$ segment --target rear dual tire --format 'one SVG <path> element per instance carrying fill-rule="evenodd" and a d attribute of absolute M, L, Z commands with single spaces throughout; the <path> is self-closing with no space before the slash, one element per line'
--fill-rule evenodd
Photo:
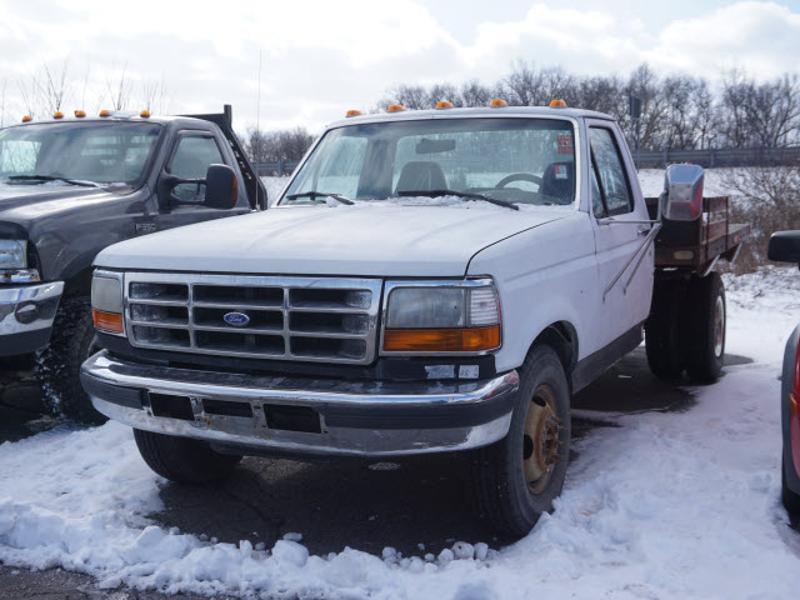
<path fill-rule="evenodd" d="M 692 382 L 705 384 L 717 381 L 721 374 L 724 360 L 727 309 L 723 282 L 719 274 L 713 272 L 704 278 L 678 279 L 662 279 L 655 282 L 652 310 L 645 324 L 646 352 L 649 366 L 654 375 L 664 380 L 673 381 L 680 378 L 685 370 Z"/>

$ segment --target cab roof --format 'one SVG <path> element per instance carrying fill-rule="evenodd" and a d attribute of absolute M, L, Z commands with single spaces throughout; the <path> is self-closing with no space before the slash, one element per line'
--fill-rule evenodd
<path fill-rule="evenodd" d="M 164 125 L 175 123 L 195 124 L 207 122 L 205 120 L 186 116 L 152 116 L 144 118 L 137 114 L 133 115 L 117 115 L 113 114 L 107 117 L 91 116 L 81 117 L 65 116 L 60 119 L 51 118 L 43 119 L 34 119 L 27 122 L 8 125 L 4 128 L 17 127 L 22 127 L 41 124 L 61 124 L 81 122 L 100 123 L 116 122 L 117 123 L 154 123 Z"/>
<path fill-rule="evenodd" d="M 575 108 L 554 108 L 541 106 L 506 106 L 497 108 L 489 107 L 459 108 L 431 109 L 407 109 L 395 112 L 368 114 L 338 120 L 329 124 L 327 128 L 332 128 L 347 125 L 363 123 L 391 122 L 411 120 L 446 118 L 518 117 L 562 118 L 583 119 L 588 118 L 614 121 L 615 118 L 605 113 L 590 110 Z"/>

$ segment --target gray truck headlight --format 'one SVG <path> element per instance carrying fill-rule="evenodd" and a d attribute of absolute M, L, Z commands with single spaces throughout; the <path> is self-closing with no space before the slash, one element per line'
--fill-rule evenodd
<path fill-rule="evenodd" d="M 30 283 L 40 281 L 40 275 L 37 269 L 28 268 L 27 251 L 28 242 L 25 240 L 18 240 L 0 239 L 0 283 Z"/>
<path fill-rule="evenodd" d="M 96 271 L 93 277 L 91 293 L 92 315 L 95 329 L 99 332 L 116 335 L 124 335 L 124 317 L 123 286 L 121 274 L 102 271 Z"/>
<path fill-rule="evenodd" d="M 0 269 L 12 270 L 27 268 L 27 241 L 23 240 L 18 240 L 0 239 Z"/>
<path fill-rule="evenodd" d="M 484 279 L 459 282 L 387 282 L 386 310 L 383 337 L 383 352 L 422 353 L 448 353 L 452 352 L 477 353 L 498 349 L 501 344 L 501 314 L 498 294 L 491 280 Z"/>

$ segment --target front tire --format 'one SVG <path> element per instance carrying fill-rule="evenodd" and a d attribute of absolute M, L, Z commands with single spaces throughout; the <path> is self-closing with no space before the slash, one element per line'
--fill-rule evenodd
<path fill-rule="evenodd" d="M 242 457 L 238 455 L 221 454 L 213 450 L 209 444 L 203 441 L 134 429 L 134 437 L 141 456 L 149 467 L 157 474 L 174 482 L 189 484 L 202 484 L 220 481 L 230 476 Z"/>
<path fill-rule="evenodd" d="M 531 351 L 520 372 L 520 387 L 508 435 L 501 441 L 477 451 L 474 460 L 474 472 L 480 510 L 491 522 L 498 533 L 516 539 L 526 535 L 533 527 L 542 513 L 553 511 L 553 501 L 561 494 L 567 469 L 571 432 L 569 387 L 562 363 L 554 350 L 542 344 Z"/>
<path fill-rule="evenodd" d="M 49 345 L 36 356 L 35 372 L 42 388 L 44 404 L 52 414 L 66 417 L 78 422 L 90 424 L 102 424 L 108 419 L 93 408 L 90 399 L 81 386 L 79 376 L 82 363 L 99 349 L 92 322 L 90 301 L 87 296 L 63 298 L 57 312 Z"/>
<path fill-rule="evenodd" d="M 800 495 L 794 492 L 788 487 L 786 473 L 786 465 L 785 461 L 782 461 L 781 471 L 782 477 L 782 502 L 791 519 L 795 520 L 800 518 Z"/>

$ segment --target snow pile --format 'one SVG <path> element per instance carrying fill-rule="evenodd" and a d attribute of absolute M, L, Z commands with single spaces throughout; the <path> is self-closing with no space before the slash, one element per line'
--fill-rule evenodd
<path fill-rule="evenodd" d="M 705 169 L 704 178 L 704 196 L 716 196 L 735 195 L 736 191 L 731 188 L 729 184 L 730 179 L 742 169 L 738 168 L 718 168 L 712 169 Z M 638 176 L 644 197 L 655 197 L 660 195 L 664 188 L 665 169 L 639 169 Z"/>
<path fill-rule="evenodd" d="M 751 357 L 755 362 L 726 367 L 726 376 L 716 385 L 692 390 L 698 403 L 686 412 L 612 416 L 619 428 L 598 428 L 576 445 L 579 457 L 570 467 L 566 488 L 552 516 L 545 516 L 527 538 L 498 552 L 481 543 L 462 542 L 418 556 L 403 556 L 389 547 L 379 557 L 352 549 L 322 557 L 309 555 L 298 534 L 288 535 L 268 550 L 244 540 L 237 545 L 215 543 L 158 527 L 144 516 L 160 510 L 159 481 L 139 459 L 129 429 L 113 423 L 84 432 L 64 428 L 0 446 L 0 559 L 8 564 L 41 568 L 57 566 L 94 574 L 105 587 L 123 585 L 177 592 L 248 594 L 254 592 L 277 598 L 303 597 L 480 599 L 531 598 L 793 598 L 800 583 L 800 538 L 788 525 L 779 504 L 780 456 L 778 377 L 784 341 L 800 318 L 800 274 L 794 269 L 766 269 L 752 275 L 729 279 L 729 354 Z"/>

